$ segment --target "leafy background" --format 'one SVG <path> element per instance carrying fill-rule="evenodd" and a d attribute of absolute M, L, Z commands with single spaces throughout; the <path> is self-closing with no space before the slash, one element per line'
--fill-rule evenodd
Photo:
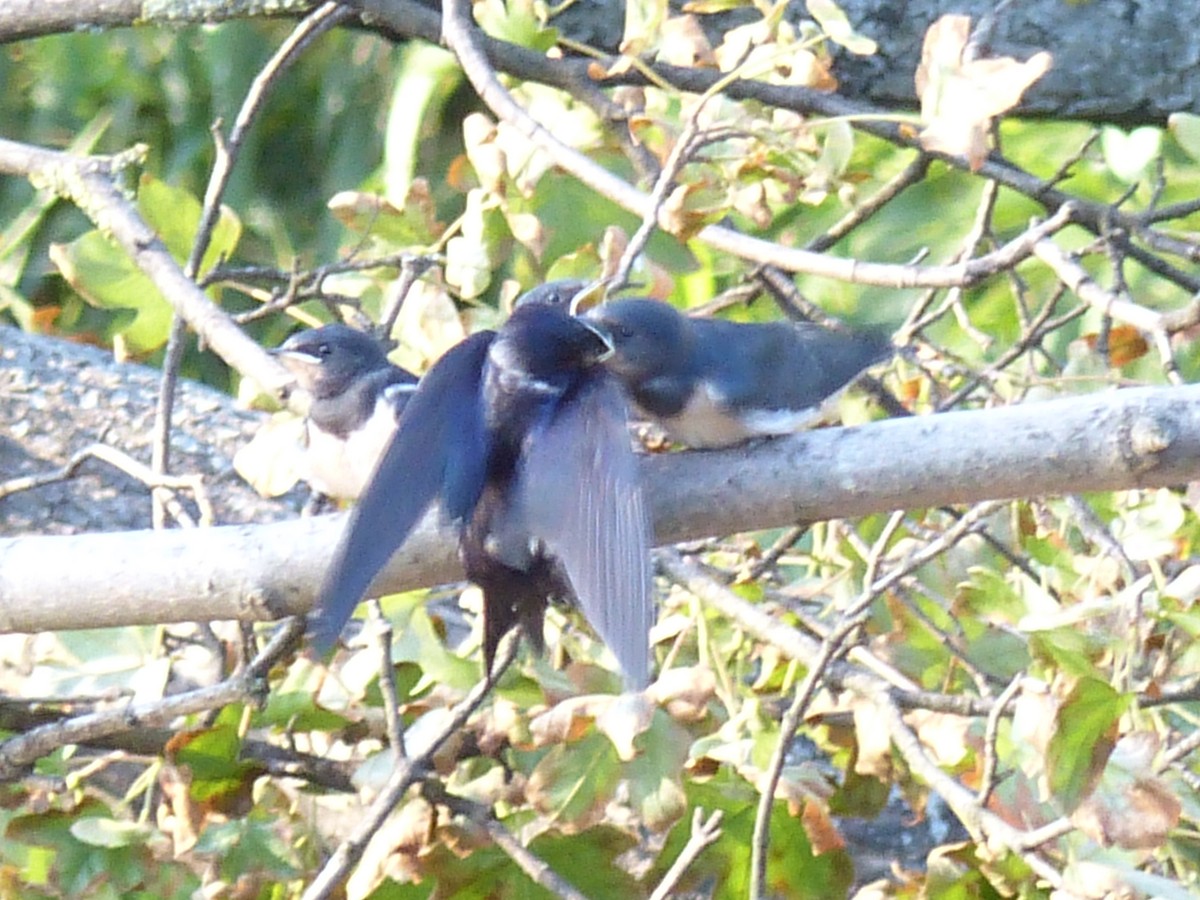
<path fill-rule="evenodd" d="M 856 651 L 931 696 L 995 698 L 1015 683 L 1010 716 L 954 715 L 932 703 L 907 721 L 941 769 L 971 791 L 990 785 L 986 808 L 1019 827 L 1067 822 L 1040 850 L 1080 897 L 1118 890 L 1185 898 L 1197 890 L 1195 766 L 1184 751 L 1196 728 L 1197 518 L 1191 493 L 1183 489 L 1019 501 L 974 511 L 982 525 L 875 596 Z M 237 165 L 206 265 L 235 270 L 206 289 L 229 312 L 254 311 L 293 270 L 405 252 L 434 254 L 440 263 L 405 304 L 396 359 L 420 370 L 466 331 L 496 322 L 517 291 L 554 276 L 597 274 L 638 221 L 528 154 L 486 116 L 446 52 L 338 29 L 311 47 L 270 96 Z M 551 660 L 522 655 L 479 715 L 434 757 L 433 773 L 446 791 L 480 804 L 586 896 L 647 895 L 686 843 L 695 809 L 722 811 L 721 836 L 688 870 L 677 890 L 718 897 L 747 895 L 755 810 L 786 706 L 807 667 L 664 576 L 655 647 L 664 674 L 645 708 L 623 708 L 597 646 L 569 615 L 550 613 Z M 332 673 L 301 658 L 276 667 L 262 704 L 235 704 L 171 730 L 163 754 L 60 749 L 39 761 L 35 776 L 0 787 L 0 883 L 15 896 L 161 897 L 297 895 L 357 807 L 353 794 L 271 773 L 247 742 L 259 738 L 337 761 L 358 792 L 377 791 L 395 761 L 386 745 L 376 651 L 362 645 L 340 654 Z M 187 257 L 212 159 L 211 123 L 230 119 L 289 23 L 233 22 L 214 27 L 55 36 L 7 47 L 0 59 L 0 135 L 105 154 L 147 145 L 128 187 L 178 259 Z M 908 823 L 947 815 L 935 789 L 911 769 L 871 706 L 827 685 L 808 707 L 803 741 L 789 752 L 771 813 L 767 890 L 780 897 L 1048 895 L 1024 853 L 973 841 L 954 827 L 921 859 L 901 861 L 885 887 L 846 844 L 845 832 L 902 800 Z M 753 140 L 731 140 L 685 171 L 680 230 L 727 215 L 759 236 L 802 246 L 902 170 L 913 154 L 835 122 L 809 123 L 718 98 L 711 120 L 743 123 Z M 161 359 L 170 321 L 168 303 L 80 213 L 12 178 L 0 184 L 0 314 L 23 328 L 100 344 L 154 365 Z M 737 598 L 769 608 L 782 625 L 822 635 L 868 584 L 946 534 L 964 511 L 934 509 L 811 525 L 773 559 L 781 530 L 731 537 L 688 548 Z M 889 366 L 883 383 L 910 413 L 931 413 L 1018 340 L 1033 309 L 1070 309 L 1047 268 L 1029 263 L 964 291 L 912 339 L 916 353 Z M 348 886 L 351 896 L 541 896 L 510 858 L 430 789 L 409 794 Z M 410 753 L 478 679 L 477 595 L 420 591 L 383 601 L 395 631 L 392 655 Z M 967 408 L 1165 379 L 1143 339 L 1091 310 L 1065 322 L 960 402 Z M 161 628 L 43 635 L 22 666 L 5 663 L 4 690 L 25 697 L 154 696 L 165 689 L 176 661 Z M 1200 186 L 1193 121 L 1181 116 L 1172 129 L 1100 130 L 1064 183 L 1078 197 L 1135 208 L 1194 199 Z M 968 171 L 934 161 L 927 175 L 829 250 L 839 256 L 882 261 L 953 258 L 976 217 L 985 183 Z M 750 267 L 697 243 L 657 234 L 637 275 L 656 294 L 695 308 L 746 282 Z M 1040 177 L 1051 177 L 1094 133 L 1086 123 L 1004 121 L 999 129 L 1005 156 Z M 899 326 L 918 299 L 905 292 L 799 277 L 798 287 L 820 310 L 853 324 Z M 547 87 L 516 85 L 519 98 L 596 158 L 633 176 L 613 139 L 589 110 Z M 662 160 L 690 102 L 671 91 L 645 89 L 634 133 Z M 377 319 L 396 276 L 395 265 L 332 273 L 322 288 Z M 495 35 L 544 49 L 550 38 L 526 6 L 487 3 L 480 19 Z M 257 340 L 272 346 L 297 324 L 329 320 L 338 304 L 316 299 L 246 325 Z M 1150 309 L 1179 309 L 1191 297 L 1156 274 L 1132 263 L 1122 269 L 1130 293 Z M 999 238 L 1018 233 L 1039 210 L 1028 198 L 1000 189 L 989 225 Z M 255 393 L 216 357 L 191 347 L 182 371 L 231 392 Z M 884 415 L 877 402 L 859 392 L 839 408 L 849 424 Z M 765 298 L 724 311 L 737 319 L 776 318 L 778 310 Z M 1199 363 L 1186 333 L 1176 342 L 1179 369 L 1191 381 Z M 1173 223 L 1185 237 L 1198 226 L 1194 215 Z M 1076 228 L 1060 238 L 1071 247 L 1089 240 Z M 246 266 L 278 273 L 254 283 Z M 1086 262 L 1104 280 L 1104 258 Z"/>

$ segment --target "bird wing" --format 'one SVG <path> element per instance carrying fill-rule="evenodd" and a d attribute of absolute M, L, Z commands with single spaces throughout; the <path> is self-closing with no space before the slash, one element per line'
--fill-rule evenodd
<path fill-rule="evenodd" d="M 651 527 L 640 484 L 638 463 L 630 443 L 624 397 L 613 378 L 597 371 L 561 404 L 548 425 L 531 436 L 523 458 L 518 488 L 525 519 L 531 534 L 539 539 L 564 567 L 585 617 L 613 652 L 632 686 L 640 688 L 647 683 L 649 672 L 649 632 L 654 620 L 650 570 Z"/>
<path fill-rule="evenodd" d="M 809 323 L 772 322 L 748 325 L 718 320 L 696 320 L 693 324 L 703 336 L 702 345 L 706 351 L 705 371 L 717 377 L 716 389 L 724 403 L 735 409 L 790 410 L 816 409 L 826 399 L 838 392 L 864 370 L 888 357 L 893 350 L 887 339 L 881 335 L 840 332 Z"/>
<path fill-rule="evenodd" d="M 322 653 L 329 648 L 375 578 L 435 499 L 440 499 L 445 513 L 452 519 L 463 519 L 474 507 L 484 486 L 489 448 L 488 435 L 480 399 L 481 373 L 494 332 L 486 331 L 475 334 L 446 352 L 426 375 L 406 407 L 401 423 L 350 517 L 322 587 L 311 629 L 315 646 Z"/>

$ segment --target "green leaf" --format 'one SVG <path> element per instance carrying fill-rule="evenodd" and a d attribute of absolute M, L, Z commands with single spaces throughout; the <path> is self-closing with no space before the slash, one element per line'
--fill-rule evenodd
<path fill-rule="evenodd" d="M 1130 707 L 1131 698 L 1114 690 L 1109 684 L 1092 678 L 1084 678 L 1079 680 L 1060 706 L 1056 719 L 1056 729 L 1047 747 L 1046 768 L 1050 790 L 1063 804 L 1067 811 L 1073 810 L 1094 787 L 1115 744 L 1119 717 Z"/>
<path fill-rule="evenodd" d="M 625 774 L 629 781 L 630 804 L 639 811 L 647 827 L 655 831 L 662 830 L 682 816 L 687 804 L 681 777 L 688 757 L 690 739 L 688 733 L 661 708 L 656 709 L 649 728 L 643 735 L 639 744 L 642 751 L 625 765 Z"/>
<path fill-rule="evenodd" d="M 693 811 L 700 807 L 706 816 L 716 810 L 722 810 L 721 835 L 689 868 L 677 886 L 680 895 L 703 889 L 704 896 L 731 900 L 740 900 L 748 895 L 753 824 L 757 809 L 757 792 L 744 782 L 727 775 L 719 775 L 704 782 L 691 782 L 687 784 L 688 812 L 672 830 L 654 868 L 644 881 L 655 884 L 679 854 L 690 834 Z M 811 842 L 799 817 L 790 815 L 785 802 L 773 803 L 769 827 L 771 840 L 767 856 L 767 895 L 803 900 L 846 896 L 853 879 L 853 864 L 844 850 L 814 855 Z"/>
<path fill-rule="evenodd" d="M 539 811 L 571 829 L 587 827 L 601 818 L 621 779 L 621 765 L 611 740 L 594 729 L 581 739 L 568 745 L 558 744 L 550 748 L 530 774 L 527 791 L 530 800 Z"/>
<path fill-rule="evenodd" d="M 205 827 L 194 849 L 196 853 L 208 854 L 219 860 L 221 875 L 230 881 L 246 877 L 252 873 L 265 873 L 275 879 L 293 878 L 300 872 L 294 852 L 281 837 L 273 813 L 265 811 L 257 811 L 248 817 L 221 822 L 212 821 Z"/>
<path fill-rule="evenodd" d="M 1160 152 L 1162 133 L 1161 129 L 1149 126 L 1138 128 L 1127 134 L 1118 128 L 1110 126 L 1103 129 L 1101 137 L 1101 147 L 1105 162 L 1110 171 L 1120 180 L 1129 183 L 1139 180 L 1147 168 Z"/>
<path fill-rule="evenodd" d="M 637 842 L 630 834 L 611 826 L 601 824 L 578 835 L 542 834 L 530 844 L 530 850 L 556 873 L 588 897 L 637 897 L 644 893 L 637 881 L 619 865 L 618 857 L 632 848 Z"/>
<path fill-rule="evenodd" d="M 395 663 L 410 662 L 419 665 L 428 680 L 460 690 L 469 690 L 478 680 L 482 671 L 482 661 L 462 657 L 449 651 L 429 614 L 427 605 L 428 591 L 416 591 L 382 598 L 383 610 L 393 621 L 394 637 L 392 647 L 392 656 Z"/>
<path fill-rule="evenodd" d="M 145 843 L 148 836 L 152 833 L 149 827 L 138 823 L 97 816 L 90 816 L 78 820 L 71 825 L 70 833 L 82 842 L 95 846 L 113 848 Z"/>
<path fill-rule="evenodd" d="M 327 676 L 321 667 L 304 657 L 298 657 L 289 668 L 282 682 L 270 692 L 265 707 L 255 714 L 254 721 L 256 726 L 271 725 L 303 731 L 332 731 L 346 726 L 351 720 L 316 704 L 317 693 Z"/>
<path fill-rule="evenodd" d="M 187 767 L 191 771 L 190 796 L 199 801 L 219 801 L 234 797 L 249 788 L 249 782 L 261 772 L 259 764 L 240 760 L 241 740 L 235 724 L 221 723 L 214 727 L 177 736 L 171 743 L 172 756 L 176 763 Z M 237 707 L 226 708 L 236 711 Z"/>
<path fill-rule="evenodd" d="M 439 47 L 415 41 L 406 44 L 399 50 L 392 93 L 385 126 L 384 161 L 383 178 L 386 196 L 395 204 L 407 197 L 415 176 L 418 156 L 424 139 L 439 126 L 445 106 L 462 81 L 462 74 L 455 55 Z"/>
<path fill-rule="evenodd" d="M 1181 147 L 1193 160 L 1200 161 L 1200 116 L 1192 113 L 1179 112 L 1171 114 L 1168 118 L 1168 128 Z"/>
<path fill-rule="evenodd" d="M 90 231 L 68 244 L 55 244 L 50 247 L 49 256 L 63 277 L 88 303 L 101 309 L 132 310 L 136 315 L 119 330 L 135 352 L 149 352 L 165 344 L 173 310 L 147 276 L 135 268 L 125 253 L 98 231 Z"/>

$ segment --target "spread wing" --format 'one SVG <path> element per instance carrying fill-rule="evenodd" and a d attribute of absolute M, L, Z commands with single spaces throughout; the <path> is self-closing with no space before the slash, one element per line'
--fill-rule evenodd
<path fill-rule="evenodd" d="M 494 332 L 479 332 L 449 350 L 424 377 L 406 407 L 400 424 L 350 517 L 321 590 L 311 628 L 315 646 L 322 653 L 329 648 L 375 578 L 436 498 L 451 519 L 462 519 L 475 507 L 484 484 L 489 449 L 488 434 L 480 401 L 481 373 Z"/>
<path fill-rule="evenodd" d="M 632 687 L 641 688 L 649 678 L 649 632 L 654 620 L 650 568 L 651 527 L 640 484 L 638 463 L 630 443 L 625 402 L 618 386 L 609 375 L 597 371 L 559 408 L 549 425 L 530 438 L 523 461 L 519 490 L 528 528 L 558 558 L 567 574 L 585 617 L 613 652 Z"/>

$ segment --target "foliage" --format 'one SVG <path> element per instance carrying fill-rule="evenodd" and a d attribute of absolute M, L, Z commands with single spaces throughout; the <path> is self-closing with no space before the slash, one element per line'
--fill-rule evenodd
<path fill-rule="evenodd" d="M 1183 898 L 1197 891 L 1195 761 L 1169 753 L 1195 734 L 1200 520 L 1190 491 L 1162 489 L 1083 497 L 1028 498 L 984 510 L 931 509 L 724 538 L 691 549 L 715 585 L 772 614 L 779 633 L 767 637 L 716 613 L 675 579 L 662 576 L 660 620 L 652 636 L 663 677 L 644 696 L 624 696 L 601 648 L 568 610 L 548 615 L 549 660 L 523 653 L 475 716 L 434 755 L 429 772 L 450 795 L 477 803 L 585 896 L 646 896 L 688 842 L 693 810 L 723 811 L 722 834 L 684 873 L 677 890 L 722 898 L 748 895 L 755 818 L 787 706 L 813 661 L 789 657 L 780 636 L 826 634 L 861 594 L 870 594 L 869 614 L 847 662 L 913 700 L 902 721 L 946 777 L 969 791 L 987 790 L 977 807 L 1016 829 L 1063 824 L 1042 846 L 1014 847 L 954 828 L 940 845 L 899 863 L 882 896 L 1049 896 L 1043 864 L 1080 897 L 1112 889 Z M 376 322 L 395 290 L 399 253 L 436 261 L 406 298 L 395 331 L 397 361 L 421 370 L 467 332 L 496 323 L 519 291 L 549 278 L 612 274 L 640 221 L 557 168 L 512 125 L 481 111 L 446 51 L 338 30 L 313 45 L 272 94 L 242 151 L 202 273 L 211 299 L 238 314 L 284 296 L 295 268 L 339 263 L 287 315 L 308 323 L 361 313 Z M 256 756 L 254 740 L 330 759 L 365 797 L 380 790 L 397 761 L 386 744 L 379 653 L 368 640 L 341 651 L 328 669 L 300 656 L 276 667 L 265 702 L 187 718 L 155 747 L 107 757 L 90 748 L 60 748 L 0 794 L 0 885 L 25 897 L 296 897 L 361 809 L 331 778 L 288 779 Z M 630 112 L 629 131 L 657 165 L 665 165 L 692 123 L 705 137 L 663 202 L 665 222 L 633 269 L 646 292 L 691 309 L 722 297 L 722 313 L 741 320 L 776 318 L 776 306 L 733 290 L 755 282 L 754 267 L 695 238 L 705 225 L 725 221 L 784 246 L 805 246 L 878 194 L 916 154 L 844 117 L 810 116 L 717 92 L 703 102 L 666 84 L 613 90 Z M 212 120 L 229 120 L 287 24 L 240 22 L 208 28 L 52 36 L 6 50 L 0 134 L 46 145 L 74 139 L 80 152 L 150 148 L 130 191 L 177 261 L 188 257 L 210 164 Z M 846 322 L 897 329 L 912 351 L 886 368 L 883 386 L 908 414 L 997 405 L 1166 379 L 1145 335 L 1065 293 L 1051 268 L 1030 262 L 965 287 L 920 293 L 799 275 L 801 299 Z M 977 255 L 1021 233 L 1041 209 L 1031 195 L 977 176 L 990 133 L 1007 160 L 1040 178 L 1084 201 L 1145 211 L 1194 198 L 1200 185 L 1195 117 L 1129 134 L 1073 122 L 992 121 L 1015 95 L 926 146 L 966 156 L 954 165 L 934 159 L 920 178 L 827 248 L 831 256 L 896 263 Z M 914 820 L 943 814 L 945 786 L 916 771 L 879 703 L 826 672 L 768 806 L 767 891 L 781 897 L 839 897 L 888 871 L 868 870 L 844 833 L 899 798 Z M 12 180 L 1 185 L 0 310 L 23 327 L 111 345 L 156 360 L 169 334 L 170 306 L 105 233 L 65 206 Z M 386 822 L 348 887 L 354 897 L 522 897 L 543 895 L 512 858 L 432 790 L 413 789 Z M 382 600 L 395 632 L 386 671 L 397 683 L 407 753 L 418 753 L 480 676 L 476 591 L 448 600 L 421 592 Z M 710 46 L 683 22 L 664 29 L 657 4 L 631 4 L 628 48 L 667 62 L 732 69 L 774 83 L 836 88 L 827 38 L 864 53 L 871 50 L 824 1 L 802 27 L 770 15 Z M 44 636 L 26 673 L 7 672 L 4 687 L 29 697 L 162 692 L 170 666 L 162 634 Z M 612 125 L 581 99 L 542 84 L 514 82 L 513 95 L 562 139 L 629 178 L 635 170 Z M 1107 234 L 1081 262 L 1151 310 L 1180 310 L 1191 298 L 1184 285 L 1121 250 L 1121 235 Z M 557 37 L 531 4 L 483 2 L 477 16 L 492 34 L 545 51 Z M 958 64 L 924 74 L 954 87 L 922 97 L 949 118 L 997 73 Z M 841 400 L 841 419 L 852 424 L 883 416 L 879 400 L 860 391 Z M 237 373 L 193 349 L 185 371 L 231 388 Z M 1200 363 L 1182 328 L 1173 334 L 1178 369 L 1190 379 Z M 978 522 L 925 563 L 911 561 L 973 513 Z M 246 326 L 271 344 L 292 326 L 281 313 Z M 1072 225 L 1060 241 L 1083 248 L 1094 236 Z M 1181 241 L 1198 227 L 1192 212 L 1174 221 Z M 980 701 L 964 715 L 952 701 Z"/>

